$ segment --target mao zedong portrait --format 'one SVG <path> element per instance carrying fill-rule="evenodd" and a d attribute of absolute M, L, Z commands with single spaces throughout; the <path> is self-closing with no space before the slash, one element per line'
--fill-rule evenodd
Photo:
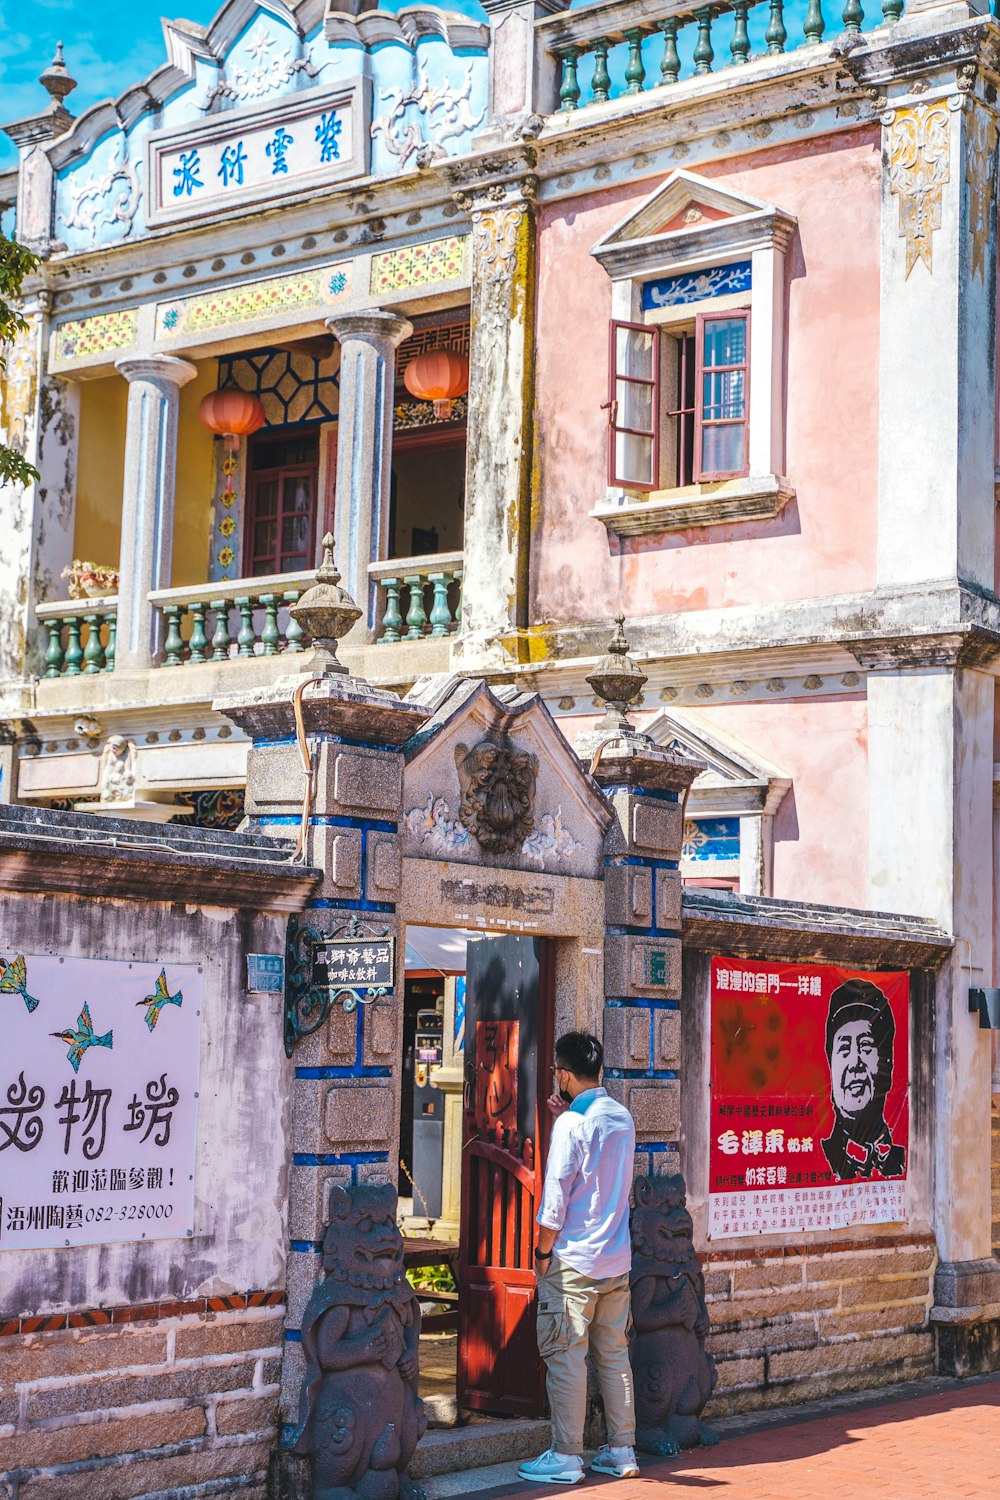
<path fill-rule="evenodd" d="M 852 979 L 839 986 L 831 995 L 826 1027 L 825 1047 L 830 1070 L 834 1123 L 830 1135 L 820 1143 L 833 1174 L 840 1180 L 901 1177 L 905 1174 L 906 1147 L 893 1141 L 891 1130 L 885 1119 L 885 1101 L 893 1080 L 895 1024 L 886 995 L 868 980 Z"/>

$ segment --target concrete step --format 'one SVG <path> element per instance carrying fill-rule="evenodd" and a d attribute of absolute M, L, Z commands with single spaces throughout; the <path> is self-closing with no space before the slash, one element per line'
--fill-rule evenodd
<path fill-rule="evenodd" d="M 411 1477 L 417 1480 L 484 1467 L 519 1461 L 545 1451 L 551 1443 L 551 1425 L 547 1420 L 478 1418 L 463 1427 L 428 1431 L 419 1444 L 408 1470 Z"/>

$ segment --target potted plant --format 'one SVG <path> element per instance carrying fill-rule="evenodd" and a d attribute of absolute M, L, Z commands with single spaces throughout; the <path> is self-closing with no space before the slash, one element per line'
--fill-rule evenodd
<path fill-rule="evenodd" d="M 74 559 L 71 564 L 62 570 L 61 577 L 70 579 L 70 597 L 73 599 L 109 597 L 117 592 L 119 579 L 118 569 L 112 567 Z"/>

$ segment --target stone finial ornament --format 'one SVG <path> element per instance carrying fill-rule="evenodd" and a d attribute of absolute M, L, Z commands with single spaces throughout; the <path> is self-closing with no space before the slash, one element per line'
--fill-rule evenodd
<path fill-rule="evenodd" d="M 635 1383 L 636 1447 L 645 1452 L 668 1455 L 699 1444 L 709 1446 L 719 1442 L 718 1435 L 699 1418 L 712 1393 L 717 1379 L 714 1361 L 704 1348 L 710 1325 L 701 1263 L 693 1245 L 693 1223 L 686 1206 L 686 1186 L 682 1175 L 637 1179 L 631 1225 L 633 1253 L 631 1288 L 634 1330 L 630 1355 Z"/>
<path fill-rule="evenodd" d="M 288 611 L 313 642 L 313 654 L 303 660 L 303 667 L 327 675 L 347 675 L 349 669 L 337 659 L 337 642 L 346 635 L 363 612 L 346 590 L 340 587 L 341 577 L 334 560 L 334 536 L 328 532 L 322 538 L 323 558 L 316 574 L 316 581 Z"/>
<path fill-rule="evenodd" d="M 627 718 L 629 708 L 640 695 L 648 679 L 629 655 L 629 646 L 624 631 L 625 616 L 621 612 L 614 617 L 616 627 L 605 656 L 599 661 L 595 671 L 585 679 L 598 697 L 604 700 L 607 708 L 604 717 L 595 727 L 595 731 L 607 739 L 624 733 L 636 733 L 634 727 Z"/>
<path fill-rule="evenodd" d="M 76 88 L 77 82 L 70 74 L 64 62 L 63 43 L 59 41 L 52 61 L 40 76 L 39 81 L 49 94 L 52 101 L 50 108 L 54 110 L 65 109 L 64 102 L 66 96 Z"/>
<path fill-rule="evenodd" d="M 335 1184 L 330 1192 L 329 1217 L 323 1242 L 324 1278 L 313 1291 L 302 1318 L 302 1347 L 307 1364 L 301 1399 L 300 1424 L 292 1440 L 292 1451 L 311 1458 L 313 1500 L 423 1500 L 423 1492 L 404 1472 L 428 1423 L 418 1394 L 420 1310 L 403 1268 L 403 1240 L 396 1223 L 397 1194 L 389 1185 L 361 1185 L 347 1190 Z"/>

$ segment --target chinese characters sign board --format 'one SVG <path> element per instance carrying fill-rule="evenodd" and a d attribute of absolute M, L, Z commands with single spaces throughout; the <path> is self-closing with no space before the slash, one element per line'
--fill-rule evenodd
<path fill-rule="evenodd" d="M 0 1059 L 0 1251 L 185 1236 L 193 1231 L 194 1191 L 202 978 L 197 964 L 149 963 L 5 953 L 0 956 L 0 1012 L 4 1020 L 4 1045 Z"/>
<path fill-rule="evenodd" d="M 222 113 L 183 129 L 151 134 L 148 147 L 147 178 L 150 185 L 148 223 L 153 226 L 250 202 L 267 202 L 280 194 L 333 184 L 366 173 L 367 85 L 360 78 L 335 90 L 309 90 L 263 108 Z"/>
<path fill-rule="evenodd" d="M 519 1020 L 477 1021 L 476 1027 L 475 1124 L 483 1138 L 494 1138 L 498 1131 L 509 1132 L 517 1130 L 517 1092 L 519 1049 Z"/>
<path fill-rule="evenodd" d="M 364 990 L 371 988 L 393 990 L 395 974 L 395 938 L 390 936 L 379 939 L 335 940 L 321 940 L 316 942 L 313 950 L 312 973 L 312 986 L 322 988 L 342 988 Z"/>
<path fill-rule="evenodd" d="M 835 967 L 713 958 L 711 968 L 711 1115 L 709 1237 L 716 1239 L 756 1233 L 829 1229 L 859 1223 L 896 1222 L 905 1220 L 905 1184 L 908 1146 L 908 974 L 858 971 Z"/>

